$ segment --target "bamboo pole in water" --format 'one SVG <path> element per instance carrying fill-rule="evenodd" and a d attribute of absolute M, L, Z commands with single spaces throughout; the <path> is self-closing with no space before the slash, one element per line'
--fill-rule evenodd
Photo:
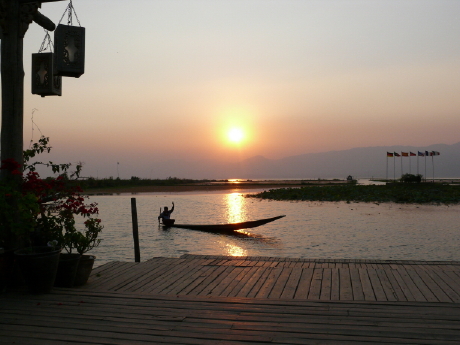
<path fill-rule="evenodd" d="M 133 233 L 134 244 L 135 262 L 140 262 L 140 256 L 139 241 L 138 228 L 137 211 L 136 202 L 136 198 L 131 198 L 131 211 L 132 215 Z"/>

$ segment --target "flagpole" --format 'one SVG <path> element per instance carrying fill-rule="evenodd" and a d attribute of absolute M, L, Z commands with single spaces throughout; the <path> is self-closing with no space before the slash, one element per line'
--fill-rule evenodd
<path fill-rule="evenodd" d="M 403 157 L 401 154 L 401 178 L 403 174 L 403 168 L 402 157 Z"/>
<path fill-rule="evenodd" d="M 427 154 L 426 156 L 427 151 L 425 151 L 425 161 L 424 159 L 425 167 L 425 183 L 427 179 L 426 164 L 426 158 Z"/>
<path fill-rule="evenodd" d="M 395 170 L 396 160 L 395 162 L 396 157 L 394 154 L 394 165 L 393 163 L 394 167 L 394 182 L 396 180 L 395 177 Z"/>
<path fill-rule="evenodd" d="M 417 175 L 419 175 L 419 151 L 417 151 Z"/>
<path fill-rule="evenodd" d="M 433 173 L 432 180 L 434 184 L 434 155 L 432 152 L 432 169 Z"/>
<path fill-rule="evenodd" d="M 386 180 L 388 180 L 388 154 L 387 152 L 386 163 Z"/>

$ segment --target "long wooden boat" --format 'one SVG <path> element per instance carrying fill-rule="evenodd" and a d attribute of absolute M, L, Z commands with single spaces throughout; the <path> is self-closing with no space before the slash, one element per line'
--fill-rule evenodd
<path fill-rule="evenodd" d="M 168 227 L 182 228 L 184 229 L 197 230 L 210 232 L 223 233 L 232 232 L 236 230 L 243 229 L 252 228 L 260 226 L 284 217 L 286 216 L 284 215 L 274 217 L 265 219 L 252 221 L 248 221 L 239 223 L 219 224 L 207 225 L 209 224 L 163 224 L 163 226 Z"/>

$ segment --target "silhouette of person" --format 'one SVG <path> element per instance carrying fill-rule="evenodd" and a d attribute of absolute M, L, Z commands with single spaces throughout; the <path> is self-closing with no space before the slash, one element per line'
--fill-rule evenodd
<path fill-rule="evenodd" d="M 158 217 L 158 221 L 160 221 L 160 219 L 165 220 L 169 220 L 170 218 L 171 213 L 174 211 L 174 202 L 172 202 L 172 207 L 170 211 L 166 205 L 163 210 Z"/>

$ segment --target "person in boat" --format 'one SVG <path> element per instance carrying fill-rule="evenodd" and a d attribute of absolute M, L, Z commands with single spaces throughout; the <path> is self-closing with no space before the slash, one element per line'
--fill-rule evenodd
<path fill-rule="evenodd" d="M 165 220 L 170 220 L 170 216 L 171 214 L 174 210 L 174 202 L 172 202 L 172 208 L 169 210 L 167 206 L 165 206 L 163 211 L 162 211 L 158 217 L 158 221 L 160 221 L 160 219 Z"/>

